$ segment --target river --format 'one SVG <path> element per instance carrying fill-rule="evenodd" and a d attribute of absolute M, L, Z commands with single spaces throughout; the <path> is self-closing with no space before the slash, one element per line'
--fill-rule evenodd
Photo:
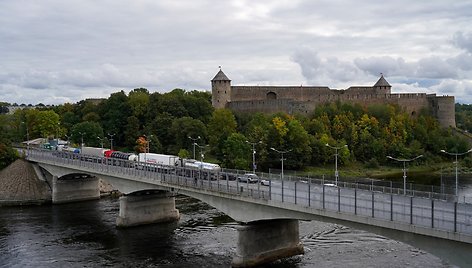
<path fill-rule="evenodd" d="M 181 219 L 176 223 L 142 226 L 124 229 L 115 229 L 115 220 L 119 211 L 119 203 L 117 199 L 109 197 L 100 200 L 69 204 L 22 207 L 0 207 L 0 267 L 187 267 L 229 267 L 236 247 L 237 234 L 235 228 L 237 223 L 225 215 L 197 200 L 183 196 L 177 196 L 176 205 L 181 213 Z M 404 243 L 365 231 L 357 230 L 332 223 L 300 221 L 300 235 L 306 254 L 275 262 L 264 267 L 455 267 L 447 258 L 442 259 L 434 255 Z"/>

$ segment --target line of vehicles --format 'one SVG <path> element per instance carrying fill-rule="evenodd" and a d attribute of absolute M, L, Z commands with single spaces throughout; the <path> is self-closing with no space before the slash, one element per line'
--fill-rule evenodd
<path fill-rule="evenodd" d="M 217 164 L 199 161 L 192 159 L 183 159 L 178 156 L 152 153 L 138 153 L 140 154 L 128 153 L 103 148 L 91 147 L 86 147 L 78 148 L 59 145 L 54 154 L 59 157 L 78 158 L 85 161 L 94 162 L 106 161 L 107 164 L 118 166 L 134 167 L 140 169 L 145 169 L 157 172 L 168 173 L 175 172 L 179 172 L 179 175 L 183 175 L 189 177 L 208 179 L 212 180 L 221 179 L 236 180 L 243 183 L 261 183 L 261 185 L 269 185 L 269 181 L 265 180 L 260 180 L 256 174 L 247 173 L 243 174 L 221 173 L 221 167 Z M 177 169 L 174 167 L 180 167 Z"/>

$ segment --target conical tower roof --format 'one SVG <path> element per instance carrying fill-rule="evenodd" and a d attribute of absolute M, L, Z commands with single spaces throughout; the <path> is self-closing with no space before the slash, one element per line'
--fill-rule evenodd
<path fill-rule="evenodd" d="M 382 73 L 381 76 L 377 82 L 375 83 L 374 87 L 391 87 L 391 86 L 385 79 Z"/>
<path fill-rule="evenodd" d="M 211 81 L 231 81 L 224 73 L 221 69 L 221 67 L 219 71 L 216 75 Z"/>

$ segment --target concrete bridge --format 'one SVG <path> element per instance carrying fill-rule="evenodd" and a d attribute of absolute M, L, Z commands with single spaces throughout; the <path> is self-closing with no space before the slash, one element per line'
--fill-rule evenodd
<path fill-rule="evenodd" d="M 53 203 L 71 202 L 99 198 L 98 178 L 102 178 L 124 194 L 120 199 L 120 209 L 116 224 L 120 227 L 179 220 L 179 212 L 175 208 L 175 194 L 182 194 L 195 198 L 207 203 L 243 224 L 238 229 L 238 238 L 237 251 L 233 260 L 233 267 L 245 267 L 273 261 L 277 259 L 304 253 L 299 239 L 298 220 L 324 220 L 328 219 L 349 223 L 369 225 L 472 244 L 472 205 L 449 200 L 441 200 L 431 193 L 412 196 L 393 188 L 360 189 L 351 185 L 336 186 L 317 180 L 284 180 L 268 178 L 269 186 L 231 181 L 228 173 L 204 174 L 190 169 L 157 165 L 142 166 L 129 161 L 94 157 L 84 158 L 76 154 L 50 151 L 30 150 L 26 159 L 39 165 L 42 174 L 51 182 Z M 215 178 L 209 180 L 202 178 Z"/>

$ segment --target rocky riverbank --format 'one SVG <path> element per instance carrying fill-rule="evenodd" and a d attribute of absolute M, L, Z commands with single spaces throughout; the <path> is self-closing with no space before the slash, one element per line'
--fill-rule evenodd
<path fill-rule="evenodd" d="M 19 159 L 4 169 L 0 171 L 0 206 L 29 205 L 36 205 L 49 203 L 52 201 L 51 188 L 47 182 L 39 179 L 31 163 L 22 159 Z M 114 189 L 112 185 L 100 179 L 99 182 L 100 195 L 117 197 L 122 196 L 120 192 Z"/>
<path fill-rule="evenodd" d="M 51 190 L 48 184 L 44 181 L 40 180 L 36 174 L 32 164 L 22 159 L 18 159 L 12 164 L 0 171 L 0 206 L 11 205 L 26 205 L 50 203 L 51 201 Z"/>

